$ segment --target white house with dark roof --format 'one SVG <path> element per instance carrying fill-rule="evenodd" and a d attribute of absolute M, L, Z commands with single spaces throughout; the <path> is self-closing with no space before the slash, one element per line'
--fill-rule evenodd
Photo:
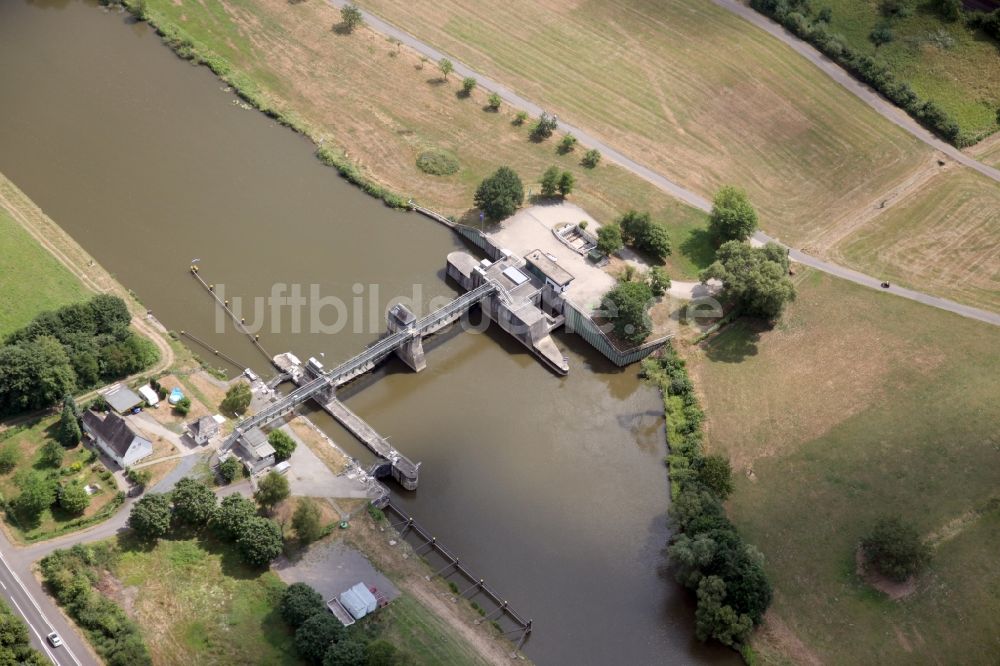
<path fill-rule="evenodd" d="M 112 412 L 108 412 L 103 418 L 98 413 L 88 410 L 82 415 L 83 431 L 91 437 L 100 450 L 122 467 L 130 467 L 153 453 L 153 445 L 151 441 L 137 434 L 123 418 Z"/>

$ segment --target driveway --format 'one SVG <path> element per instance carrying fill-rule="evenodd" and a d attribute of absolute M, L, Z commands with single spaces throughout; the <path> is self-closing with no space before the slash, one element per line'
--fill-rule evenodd
<path fill-rule="evenodd" d="M 331 498 L 369 498 L 373 497 L 366 475 L 356 473 L 360 470 L 349 468 L 345 474 L 335 475 L 326 465 L 297 435 L 286 423 L 280 429 L 296 441 L 297 446 L 289 459 L 290 467 L 285 474 L 289 481 L 292 495 Z"/>

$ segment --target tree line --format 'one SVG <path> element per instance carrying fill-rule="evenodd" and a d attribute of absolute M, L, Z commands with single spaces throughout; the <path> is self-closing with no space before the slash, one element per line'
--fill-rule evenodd
<path fill-rule="evenodd" d="M 825 8 L 815 13 L 809 0 L 751 0 L 750 4 L 756 10 L 771 17 L 808 42 L 904 110 L 920 123 L 943 139 L 959 147 L 973 144 L 979 138 L 963 134 L 957 121 L 934 102 L 921 98 L 907 82 L 900 80 L 886 63 L 870 55 L 858 52 L 850 46 L 842 35 L 832 33 L 829 27 L 830 11 Z M 959 0 L 937 0 L 936 7 L 946 20 L 957 20 L 962 14 Z M 991 20 L 1000 26 L 1000 10 L 992 17 L 970 19 L 969 24 L 974 27 L 982 24 L 983 29 L 989 33 Z M 891 38 L 883 26 L 872 33 L 872 38 L 877 44 Z"/>
<path fill-rule="evenodd" d="M 25 666 L 46 666 L 49 662 L 43 655 L 31 646 L 27 625 L 11 611 L 7 604 L 0 602 L 0 664 L 5 664 Z"/>
<path fill-rule="evenodd" d="M 149 367 L 159 359 L 159 352 L 152 342 L 138 335 L 129 328 L 130 314 L 124 301 L 116 296 L 100 294 L 86 302 L 73 304 L 39 314 L 30 324 L 8 336 L 0 349 L 0 414 L 11 414 L 50 407 L 67 395 L 128 376 Z"/>
<path fill-rule="evenodd" d="M 647 358 L 642 364 L 642 376 L 661 389 L 667 416 L 668 461 L 672 502 L 669 515 L 673 531 L 668 552 L 676 580 L 696 594 L 696 636 L 703 641 L 711 639 L 736 648 L 746 645 L 753 627 L 759 625 L 772 599 L 772 588 L 763 566 L 763 556 L 756 548 L 746 542 L 726 516 L 723 502 L 732 491 L 732 474 L 728 459 L 720 456 L 705 456 L 702 452 L 704 414 L 700 407 L 684 362 L 669 343 L 656 357 Z"/>

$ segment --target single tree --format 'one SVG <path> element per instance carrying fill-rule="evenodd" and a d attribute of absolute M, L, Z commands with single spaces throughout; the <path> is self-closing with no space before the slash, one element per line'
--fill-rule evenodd
<path fill-rule="evenodd" d="M 570 133 L 566 133 L 561 140 L 557 149 L 560 154 L 565 154 L 571 152 L 574 148 L 577 142 L 577 138 Z"/>
<path fill-rule="evenodd" d="M 568 171 L 564 171 L 559 177 L 558 190 L 561 196 L 564 197 L 568 196 L 573 191 L 575 184 L 575 179 L 572 173 Z"/>
<path fill-rule="evenodd" d="M 787 250 L 772 242 L 761 248 L 753 248 L 742 242 L 733 240 L 725 243 L 717 250 L 716 261 L 701 273 L 700 278 L 703 283 L 715 278 L 722 282 L 725 292 L 741 306 L 746 314 L 776 320 L 781 314 L 785 306 L 795 298 L 795 288 L 788 276 L 788 263 Z"/>
<path fill-rule="evenodd" d="M 57 468 L 61 466 L 65 455 L 65 450 L 61 444 L 53 439 L 49 439 L 40 449 L 39 460 L 44 465 Z"/>
<path fill-rule="evenodd" d="M 249 406 L 252 398 L 252 394 L 250 386 L 246 382 L 240 381 L 229 388 L 220 406 L 221 410 L 232 416 L 239 415 L 245 413 Z"/>
<path fill-rule="evenodd" d="M 18 473 L 16 480 L 20 492 L 11 505 L 21 521 L 28 522 L 36 522 L 41 512 L 50 507 L 56 500 L 56 484 L 44 474 L 36 471 L 32 471 L 25 473 Z"/>
<path fill-rule="evenodd" d="M 517 111 L 512 122 L 515 126 L 519 126 L 524 124 L 528 117 L 527 112 L 523 111 Z"/>
<path fill-rule="evenodd" d="M 230 540 L 235 540 L 242 531 L 244 526 L 253 518 L 257 516 L 257 508 L 253 502 L 239 494 L 232 494 L 223 498 L 213 517 L 212 524 L 221 537 Z"/>
<path fill-rule="evenodd" d="M 292 525 L 300 542 L 307 544 L 312 542 L 319 538 L 323 532 L 323 528 L 320 509 L 314 501 L 308 498 L 302 498 L 298 503 L 292 519 Z"/>
<path fill-rule="evenodd" d="M 78 416 L 74 408 L 75 402 L 73 405 L 64 403 L 59 426 L 58 437 L 63 446 L 73 448 L 80 442 L 82 435 L 78 420 Z M 68 399 L 72 403 L 72 397 Z"/>
<path fill-rule="evenodd" d="M 86 509 L 90 502 L 90 497 L 82 485 L 76 481 L 59 488 L 58 505 L 68 513 L 77 515 L 82 514 Z"/>
<path fill-rule="evenodd" d="M 128 480 L 141 490 L 144 490 L 152 478 L 152 473 L 146 469 L 141 470 L 129 469 L 126 474 Z"/>
<path fill-rule="evenodd" d="M 476 86 L 477 82 L 475 78 L 471 77 L 465 77 L 462 82 L 462 95 L 465 97 L 469 97 Z"/>
<path fill-rule="evenodd" d="M 901 582 L 918 573 L 926 566 L 930 558 L 930 550 L 921 540 L 915 529 L 902 521 L 899 517 L 885 517 L 878 520 L 870 532 L 862 539 L 861 544 L 866 561 L 875 570 L 895 581 Z"/>
<path fill-rule="evenodd" d="M 604 310 L 606 315 L 612 322 L 615 333 L 624 340 L 633 344 L 638 344 L 645 340 L 651 331 L 651 322 L 648 315 L 648 308 L 652 299 L 652 293 L 650 287 L 643 282 L 621 282 L 604 296 Z"/>
<path fill-rule="evenodd" d="M 504 166 L 496 170 L 493 174 L 482 181 L 475 193 L 474 201 L 478 208 L 484 212 L 487 217 L 494 220 L 500 220 L 512 215 L 523 202 L 524 198 L 524 191 L 522 182 L 515 172 L 508 167 Z"/>
<path fill-rule="evenodd" d="M 653 296 L 658 298 L 664 295 L 669 289 L 671 285 L 671 281 L 665 270 L 659 266 L 653 266 L 650 270 L 648 276 L 650 288 Z"/>
<path fill-rule="evenodd" d="M 170 528 L 171 512 L 170 499 L 168 495 L 157 493 L 147 495 L 136 502 L 131 509 L 128 521 L 128 525 L 141 539 L 154 540 L 167 534 Z"/>
<path fill-rule="evenodd" d="M 487 100 L 488 102 L 487 107 L 492 111 L 498 111 L 502 103 L 502 98 L 497 92 L 493 92 L 489 94 Z"/>
<path fill-rule="evenodd" d="M 634 210 L 629 210 L 617 219 L 616 223 L 621 230 L 623 241 L 627 244 L 632 244 L 641 236 L 644 231 L 651 223 L 651 219 L 648 212 L 641 213 Z"/>
<path fill-rule="evenodd" d="M 275 454 L 276 460 L 281 461 L 288 459 L 292 454 L 296 447 L 296 442 L 293 438 L 283 431 L 279 430 L 274 430 L 268 434 L 268 441 L 275 450 Z"/>
<path fill-rule="evenodd" d="M 262 479 L 254 496 L 259 505 L 264 509 L 269 510 L 288 497 L 290 493 L 289 484 L 285 476 L 272 471 Z"/>
<path fill-rule="evenodd" d="M 696 624 L 696 637 L 703 642 L 712 638 L 728 646 L 744 642 L 753 625 L 752 619 L 747 614 L 739 614 L 732 606 L 722 603 L 726 597 L 726 585 L 719 576 L 707 576 L 701 580 L 697 593 Z"/>
<path fill-rule="evenodd" d="M 447 79 L 449 74 L 453 71 L 454 67 L 452 62 L 446 58 L 442 58 L 438 64 L 439 69 L 442 73 L 444 79 Z"/>
<path fill-rule="evenodd" d="M 585 152 L 581 160 L 582 165 L 587 168 L 593 168 L 597 166 L 601 159 L 601 153 L 596 149 L 590 149 Z"/>
<path fill-rule="evenodd" d="M 620 227 L 615 224 L 607 224 L 598 228 L 597 233 L 597 249 L 607 255 L 611 255 L 619 251 L 624 248 Z"/>
<path fill-rule="evenodd" d="M 232 483 L 241 474 L 242 466 L 239 461 L 235 456 L 231 456 L 221 463 L 220 462 L 218 470 L 221 478 L 227 484 Z"/>
<path fill-rule="evenodd" d="M 364 18 L 359 8 L 353 4 L 346 4 L 341 9 L 341 22 L 340 27 L 345 32 L 350 33 L 364 24 Z"/>
<path fill-rule="evenodd" d="M 718 244 L 733 240 L 745 240 L 753 234 L 758 225 L 758 217 L 744 190 L 731 186 L 724 186 L 718 191 L 713 199 L 713 205 L 709 219 L 709 232 Z"/>
<path fill-rule="evenodd" d="M 536 141 L 540 141 L 549 138 L 558 126 L 558 124 L 556 116 L 543 112 L 531 130 L 531 138 Z"/>
<path fill-rule="evenodd" d="M 295 645 L 298 653 L 308 664 L 321 665 L 329 647 L 345 638 L 346 630 L 338 619 L 330 613 L 319 613 L 305 620 L 295 633 Z"/>
<path fill-rule="evenodd" d="M 330 645 L 326 653 L 322 662 L 323 666 L 356 666 L 363 665 L 367 666 L 368 663 L 365 643 L 358 639 L 351 636 L 349 636 L 344 639 Z"/>
<path fill-rule="evenodd" d="M 698 480 L 718 495 L 723 500 L 727 498 L 732 491 L 732 470 L 728 458 L 720 455 L 710 455 L 703 458 L 701 466 L 697 471 Z"/>
<path fill-rule="evenodd" d="M 643 227 L 635 242 L 636 247 L 643 251 L 652 259 L 659 262 L 665 261 L 663 260 L 672 253 L 669 233 L 664 225 L 656 222 L 650 222 Z"/>
<path fill-rule="evenodd" d="M 283 541 L 280 528 L 274 521 L 256 516 L 247 520 L 242 526 L 236 542 L 238 548 L 244 561 L 250 565 L 263 567 L 281 554 L 283 546 Z"/>
<path fill-rule="evenodd" d="M 541 187 L 541 195 L 548 197 L 555 196 L 558 190 L 560 174 L 559 169 L 553 165 L 546 169 L 542 176 L 540 181 Z"/>
<path fill-rule="evenodd" d="M 283 620 L 292 628 L 296 629 L 312 616 L 317 614 L 326 613 L 327 609 L 323 598 L 317 591 L 307 584 L 299 582 L 290 585 L 283 591 L 279 607 L 279 612 Z"/>
<path fill-rule="evenodd" d="M 217 499 L 215 493 L 204 484 L 189 477 L 179 479 L 172 492 L 174 514 L 181 523 L 194 527 L 200 527 L 208 524 L 217 509 Z"/>

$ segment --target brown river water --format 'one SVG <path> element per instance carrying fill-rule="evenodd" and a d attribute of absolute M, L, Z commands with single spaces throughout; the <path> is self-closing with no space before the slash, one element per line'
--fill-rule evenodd
<path fill-rule="evenodd" d="M 307 316 L 296 333 L 290 315 L 263 318 L 262 341 L 270 353 L 292 350 L 302 358 L 323 353 L 328 363 L 351 357 L 381 332 L 388 299 L 420 291 L 418 302 L 454 297 L 456 288 L 443 280 L 446 253 L 462 246 L 447 229 L 415 214 L 391 211 L 346 183 L 314 158 L 312 144 L 260 114 L 234 104 L 234 97 L 208 70 L 178 60 L 146 26 L 79 0 L 0 0 L 0 169 L 135 294 L 171 330 L 188 330 L 262 373 L 271 374 L 267 360 L 236 332 L 216 333 L 214 304 L 187 272 L 191 259 L 199 258 L 204 278 L 239 296 L 267 296 L 275 283 L 317 285 L 321 295 L 340 297 L 347 305 L 347 330 L 334 334 L 311 333 Z M 399 502 L 535 624 L 525 652 L 539 664 L 670 664 L 736 662 L 732 652 L 702 646 L 693 638 L 691 602 L 663 571 L 668 497 L 662 407 L 655 392 L 639 383 L 635 367 L 619 371 L 574 336 L 558 336 L 572 364 L 569 377 L 556 377 L 503 333 L 476 334 L 455 330 L 428 343 L 426 371 L 415 375 L 395 359 L 345 392 L 347 403 L 412 459 L 423 462 L 420 489 L 412 494 L 393 487 Z M 316 421 L 353 454 L 366 460 L 366 451 L 322 414 Z M 351 330 L 373 310 L 376 322 Z M 328 308 L 322 321 L 335 321 L 335 311 Z M 354 298 L 364 309 L 354 317 Z"/>

